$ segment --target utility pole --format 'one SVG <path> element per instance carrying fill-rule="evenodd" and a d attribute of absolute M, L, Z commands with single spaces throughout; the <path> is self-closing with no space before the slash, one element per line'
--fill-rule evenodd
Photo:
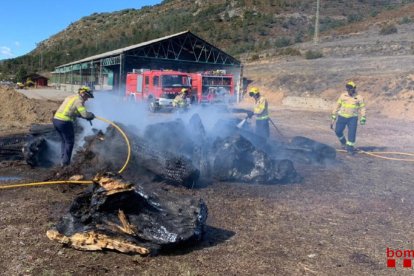
<path fill-rule="evenodd" d="M 314 40 L 314 44 L 317 45 L 319 41 L 319 16 L 320 4 L 320 0 L 317 0 L 316 14 L 315 23 Z"/>
<path fill-rule="evenodd" d="M 41 50 L 40 57 L 40 71 L 44 70 L 43 69 L 43 53 Z"/>

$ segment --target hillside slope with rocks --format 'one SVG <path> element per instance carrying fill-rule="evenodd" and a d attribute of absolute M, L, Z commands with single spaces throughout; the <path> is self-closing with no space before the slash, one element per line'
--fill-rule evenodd
<path fill-rule="evenodd" d="M 271 57 L 271 53 L 261 53 L 262 57 L 259 61 L 248 63 L 245 67 L 245 77 L 252 81 L 251 85 L 257 86 L 261 88 L 273 104 L 282 104 L 295 107 L 315 109 L 330 110 L 333 102 L 343 90 L 346 82 L 352 80 L 357 84 L 358 90 L 367 100 L 368 116 L 383 115 L 408 119 L 414 118 L 414 37 L 414 23 L 396 25 L 397 32 L 386 35 L 381 34 L 383 24 L 372 24 L 362 31 L 340 35 L 333 34 L 322 37 L 317 45 L 311 42 L 299 44 L 293 47 L 302 53 L 302 56 L 276 57 Z M 306 59 L 306 53 L 320 53 L 322 57 L 314 59 Z"/>

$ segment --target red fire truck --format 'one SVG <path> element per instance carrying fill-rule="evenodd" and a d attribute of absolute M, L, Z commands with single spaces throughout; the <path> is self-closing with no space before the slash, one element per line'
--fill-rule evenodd
<path fill-rule="evenodd" d="M 178 93 L 179 94 L 182 88 L 187 88 L 191 90 L 191 79 L 189 74 L 181 72 L 169 70 L 156 70 L 140 69 L 138 70 L 134 69 L 132 73 L 128 73 L 126 79 L 126 95 L 128 99 L 137 102 L 148 102 L 150 111 L 155 112 L 161 109 L 172 109 L 172 102 Z"/>
<path fill-rule="evenodd" d="M 193 96 L 198 103 L 209 103 L 213 104 L 218 103 L 222 103 L 227 104 L 234 101 L 234 80 L 232 74 L 226 74 L 226 70 L 216 70 L 214 71 L 210 71 L 198 73 L 192 73 L 191 75 Z"/>

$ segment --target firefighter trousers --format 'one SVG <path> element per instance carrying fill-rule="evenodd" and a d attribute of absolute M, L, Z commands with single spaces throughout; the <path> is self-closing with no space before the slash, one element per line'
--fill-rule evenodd
<path fill-rule="evenodd" d="M 269 119 L 264 119 L 260 120 L 256 119 L 256 134 L 260 136 L 265 138 L 269 138 Z"/>
<path fill-rule="evenodd" d="M 343 146 L 344 145 L 354 146 L 356 140 L 356 136 L 358 121 L 358 117 L 356 116 L 348 118 L 342 117 L 343 116 L 338 116 L 335 129 L 335 130 L 336 135 Z M 348 128 L 348 142 L 346 139 L 344 133 L 344 131 L 347 126 Z"/>
<path fill-rule="evenodd" d="M 71 158 L 72 153 L 74 145 L 74 127 L 73 122 L 69 121 L 64 121 L 54 118 L 53 120 L 53 124 L 59 135 L 61 139 L 61 164 L 62 166 L 66 166 L 70 164 Z"/>

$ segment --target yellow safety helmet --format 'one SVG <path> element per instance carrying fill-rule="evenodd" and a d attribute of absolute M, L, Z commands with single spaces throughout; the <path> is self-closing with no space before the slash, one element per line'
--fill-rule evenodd
<path fill-rule="evenodd" d="M 356 88 L 356 84 L 352 81 L 350 81 L 346 83 L 346 88 L 349 89 L 355 89 Z"/>
<path fill-rule="evenodd" d="M 91 88 L 87 86 L 83 86 L 79 88 L 78 93 L 82 96 L 84 95 L 90 98 L 94 98 Z"/>
<path fill-rule="evenodd" d="M 182 88 L 181 91 L 182 94 L 188 93 L 189 91 L 189 89 L 187 88 Z"/>
<path fill-rule="evenodd" d="M 251 97 L 259 94 L 260 92 L 258 88 L 256 87 L 252 87 L 249 92 L 249 96 L 251 96 Z"/>

